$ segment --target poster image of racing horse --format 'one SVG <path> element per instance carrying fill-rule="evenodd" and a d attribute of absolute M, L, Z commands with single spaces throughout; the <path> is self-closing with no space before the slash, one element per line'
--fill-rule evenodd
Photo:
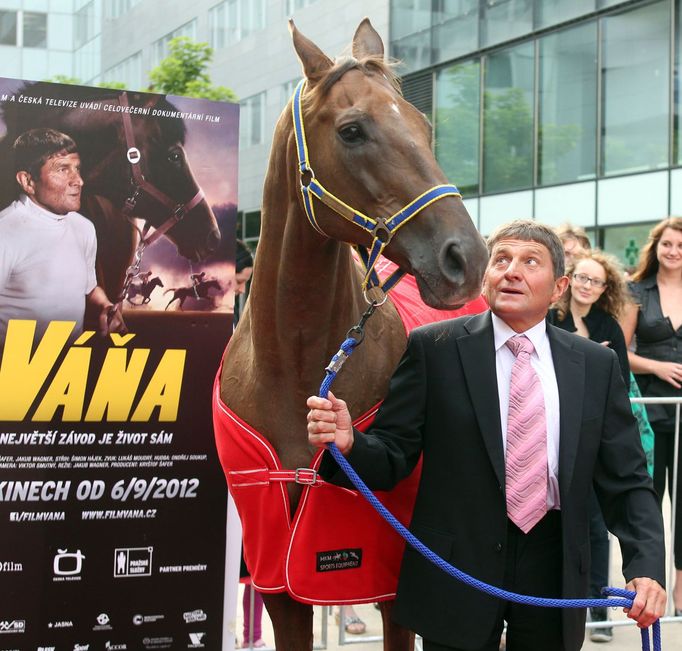
<path fill-rule="evenodd" d="M 155 94 L 0 78 L 0 473 L 0 520 L 3 524 L 0 551 L 3 567 L 0 613 L 0 648 L 104 649 L 220 648 L 222 636 L 227 497 L 212 435 L 210 398 L 216 367 L 232 330 L 232 318 L 237 180 L 238 105 Z M 91 297 L 96 297 L 107 327 L 110 306 L 123 325 L 99 337 L 101 321 L 91 314 Z"/>
<path fill-rule="evenodd" d="M 121 302 L 124 310 L 176 310 L 231 311 L 233 300 L 231 289 L 234 226 L 237 199 L 236 164 L 237 105 L 144 93 L 0 78 L 0 211 L 17 199 L 21 191 L 16 179 L 16 139 L 36 129 L 51 129 L 72 138 L 80 160 L 81 200 L 77 210 L 94 224 L 97 238 L 97 280 L 111 302 Z"/>

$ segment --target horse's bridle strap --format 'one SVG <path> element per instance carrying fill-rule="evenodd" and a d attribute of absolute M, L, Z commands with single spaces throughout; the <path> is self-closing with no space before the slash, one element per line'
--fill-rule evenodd
<path fill-rule="evenodd" d="M 387 281 L 380 283 L 374 269 L 377 260 L 397 230 L 422 211 L 436 201 L 448 196 L 462 197 L 457 188 L 449 184 L 437 185 L 427 190 L 388 218 L 372 218 L 353 208 L 328 191 L 316 177 L 309 161 L 304 125 L 301 98 L 307 80 L 303 79 L 296 88 L 292 101 L 292 113 L 298 160 L 298 166 L 301 179 L 301 190 L 305 212 L 310 223 L 317 232 L 327 238 L 325 231 L 320 227 L 315 214 L 313 196 L 341 216 L 372 235 L 372 243 L 366 256 L 360 255 L 366 268 L 363 289 L 375 286 L 379 286 L 388 291 L 404 273 L 397 270 Z"/>
<path fill-rule="evenodd" d="M 133 183 L 135 189 L 126 203 L 133 208 L 140 190 L 144 192 L 166 207 L 172 212 L 172 216 L 158 228 L 152 236 L 155 240 L 169 230 L 199 203 L 205 197 L 203 190 L 200 186 L 195 195 L 188 201 L 184 203 L 178 203 L 151 183 L 146 180 L 139 165 L 142 159 L 142 155 L 136 145 L 130 115 L 126 109 L 121 112 L 127 150 L 126 156 L 130 166 Z M 129 108 L 127 92 L 122 92 L 119 96 L 119 104 L 125 109 Z M 158 237 L 155 234 L 161 231 Z"/>

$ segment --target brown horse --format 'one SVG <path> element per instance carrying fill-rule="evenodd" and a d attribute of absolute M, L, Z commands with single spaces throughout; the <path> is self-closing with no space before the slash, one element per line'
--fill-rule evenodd
<path fill-rule="evenodd" d="M 50 127 L 71 136 L 78 146 L 84 185 L 80 212 L 95 224 L 99 244 L 97 260 L 98 280 L 112 299 L 120 295 L 139 235 L 130 220 L 138 217 L 170 239 L 177 247 L 180 254 L 192 261 L 202 260 L 215 251 L 220 243 L 220 234 L 215 217 L 194 176 L 183 147 L 187 130 L 182 120 L 157 117 L 153 112 L 177 111 L 164 96 L 84 87 L 38 82 L 26 84 L 17 91 L 28 101 L 20 104 L 6 100 L 0 107 L 8 133 L 0 142 L 0 160 L 13 161 L 11 149 L 15 138 L 26 130 L 39 127 Z M 17 188 L 11 164 L 0 166 L 0 207 L 4 207 L 16 198 Z M 46 95 L 55 101 L 48 107 L 41 102 Z M 79 98 L 78 106 L 72 106 L 74 95 Z"/>
<path fill-rule="evenodd" d="M 323 203 L 316 203 L 313 228 L 304 211 L 291 102 L 276 125 L 263 199 L 261 236 L 248 304 L 228 347 L 220 378 L 221 401 L 270 442 L 286 470 L 309 466 L 313 454 L 306 438 L 306 397 L 317 392 L 328 360 L 367 307 L 361 286 L 364 275 L 355 263 L 349 243 L 370 247 L 377 239 Z M 293 43 L 307 80 L 301 101 L 308 156 L 316 178 L 348 207 L 379 218 L 392 216 L 433 187 L 447 183 L 431 152 L 431 129 L 427 119 L 401 96 L 395 76 L 384 60 L 383 41 L 365 18 L 353 36 L 352 55 L 334 62 L 291 24 Z M 423 302 L 438 309 L 453 309 L 478 296 L 487 256 L 482 238 L 475 229 L 459 195 L 451 193 L 427 206 L 397 232 L 382 253 L 416 278 Z M 363 345 L 346 364 L 333 389 L 346 400 L 353 414 L 362 414 L 384 397 L 389 379 L 406 345 L 405 331 L 395 307 L 388 300 L 369 320 Z M 263 594 L 274 627 L 276 648 L 283 650 L 312 649 L 312 607 L 282 591 Z M 385 649 L 408 649 L 414 635 L 390 622 L 390 602 L 382 602 Z M 246 532 L 267 538 L 272 532 L 258 529 L 258 514 L 240 513 Z M 292 481 L 286 485 L 293 516 L 304 486 Z M 224 470 L 229 476 L 230 460 L 221 454 Z"/>

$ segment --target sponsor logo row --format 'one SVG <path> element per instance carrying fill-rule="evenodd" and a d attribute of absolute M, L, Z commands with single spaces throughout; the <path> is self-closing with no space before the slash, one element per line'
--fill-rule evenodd
<path fill-rule="evenodd" d="M 120 642 L 108 640 L 102 644 L 96 644 L 88 642 L 76 642 L 72 644 L 58 646 L 56 645 L 39 645 L 31 648 L 37 651 L 93 651 L 101 649 L 105 651 L 138 651 L 139 647 L 137 645 L 133 646 L 125 642 Z M 158 637 L 145 637 L 142 641 L 143 649 L 151 651 L 158 649 L 167 649 L 171 648 L 174 642 L 174 638 L 169 636 L 160 636 Z M 189 649 L 206 648 L 206 632 L 193 632 L 188 634 L 187 639 L 184 640 L 184 645 Z M 0 651 L 20 651 L 20 648 L 2 648 Z M 29 651 L 27 650 L 22 647 L 22 651 Z"/>
<path fill-rule="evenodd" d="M 90 651 L 90 649 L 103 648 L 107 651 L 134 649 L 125 642 L 118 642 L 107 640 L 102 648 L 101 642 L 97 648 L 89 642 L 78 642 L 65 646 L 58 647 L 54 645 L 40 645 L 36 647 L 37 651 L 60 651 L 64 649 L 70 651 Z M 25 619 L 6 619 L 0 621 L 0 645 L 5 640 L 4 636 L 23 634 L 27 632 L 27 624 Z M 170 648 L 174 639 L 166 635 L 154 637 L 148 636 L 142 639 L 145 649 L 155 649 Z M 105 611 L 97 615 L 92 625 L 92 631 L 108 632 L 113 630 L 111 618 Z M 202 608 L 183 612 L 182 617 L 185 624 L 196 624 L 207 621 L 207 615 Z M 159 614 L 138 614 L 132 615 L 132 623 L 136 626 L 158 622 L 165 619 L 165 615 Z M 187 648 L 203 648 L 206 632 L 193 631 L 188 633 Z M 48 621 L 47 628 L 56 631 L 74 628 L 74 621 L 67 619 Z M 0 651 L 11 651 L 13 650 L 0 647 Z"/>
<path fill-rule="evenodd" d="M 108 651 L 139 651 L 141 648 L 138 643 L 133 645 L 126 642 L 107 640 L 104 644 L 87 642 L 77 642 L 59 646 L 55 644 L 39 645 L 31 648 L 37 651 L 93 651 L 101 649 Z M 159 636 L 155 637 L 144 637 L 141 642 L 144 649 L 150 651 L 173 648 L 174 638 L 170 636 Z M 206 632 L 190 632 L 184 640 L 184 646 L 189 649 L 206 648 Z M 8 649 L 2 648 L 0 651 L 19 651 L 19 649 L 12 648 Z M 22 651 L 27 651 L 26 647 L 22 647 Z"/>
<path fill-rule="evenodd" d="M 153 546 L 145 547 L 129 547 L 115 548 L 113 554 L 113 578 L 147 577 L 152 576 L 153 568 Z M 53 581 L 57 582 L 70 581 L 80 581 L 86 556 L 81 549 L 58 548 L 52 562 Z M 158 574 L 206 572 L 207 568 L 207 563 L 182 563 L 184 564 L 161 565 L 157 569 Z M 24 571 L 24 563 L 16 560 L 0 560 L 0 573 L 20 573 Z"/>

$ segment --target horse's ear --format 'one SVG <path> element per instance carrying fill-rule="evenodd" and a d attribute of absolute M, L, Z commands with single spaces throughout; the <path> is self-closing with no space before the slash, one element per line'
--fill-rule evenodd
<path fill-rule="evenodd" d="M 302 34 L 296 27 L 292 19 L 289 19 L 289 27 L 292 37 L 294 48 L 301 63 L 304 74 L 309 81 L 314 84 L 322 77 L 325 72 L 333 66 L 333 61 L 328 57 L 311 41 Z"/>
<path fill-rule="evenodd" d="M 383 42 L 380 36 L 372 26 L 369 18 L 365 17 L 361 22 L 358 27 L 353 38 L 352 47 L 352 54 L 356 59 L 360 59 L 368 57 L 376 57 L 382 59 L 384 58 L 384 47 Z"/>

